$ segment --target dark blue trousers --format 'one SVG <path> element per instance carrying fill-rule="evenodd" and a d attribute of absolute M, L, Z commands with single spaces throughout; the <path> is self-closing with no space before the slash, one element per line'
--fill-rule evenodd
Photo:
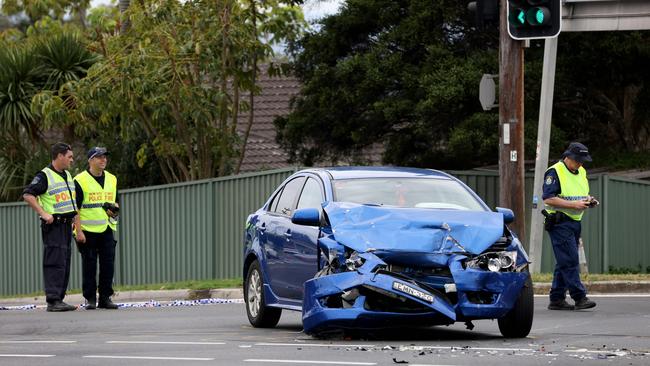
<path fill-rule="evenodd" d="M 570 295 L 574 300 L 578 300 L 586 296 L 586 291 L 580 279 L 579 259 L 578 250 L 579 240 L 581 233 L 581 225 L 580 221 L 568 220 L 553 226 L 549 233 L 556 262 L 551 290 L 550 291 L 550 301 L 560 301 L 565 299 L 567 289 Z"/>
<path fill-rule="evenodd" d="M 96 293 L 98 290 L 100 300 L 106 300 L 114 294 L 113 283 L 115 256 L 116 243 L 112 229 L 108 228 L 102 233 L 95 233 L 84 231 L 86 242 L 82 244 L 77 245 L 82 257 L 82 289 L 84 298 L 93 302 L 96 298 Z M 99 287 L 97 283 L 97 263 L 99 260 Z"/>
<path fill-rule="evenodd" d="M 43 246 L 43 273 L 44 287 L 47 303 L 53 303 L 61 301 L 65 298 L 70 275 L 71 253 L 72 227 L 71 221 L 61 222 L 56 221 L 50 224 L 41 223 Z"/>

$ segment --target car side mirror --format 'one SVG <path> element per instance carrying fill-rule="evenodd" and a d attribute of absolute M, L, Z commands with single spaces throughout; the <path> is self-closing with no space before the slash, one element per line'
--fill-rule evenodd
<path fill-rule="evenodd" d="M 504 222 L 505 224 L 509 224 L 513 222 L 515 220 L 515 216 L 513 211 L 511 209 L 499 207 L 496 207 L 496 211 L 503 214 Z"/>
<path fill-rule="evenodd" d="M 299 225 L 319 227 L 321 219 L 319 210 L 315 208 L 302 208 L 304 209 L 299 209 L 294 212 L 291 218 L 292 223 Z"/>

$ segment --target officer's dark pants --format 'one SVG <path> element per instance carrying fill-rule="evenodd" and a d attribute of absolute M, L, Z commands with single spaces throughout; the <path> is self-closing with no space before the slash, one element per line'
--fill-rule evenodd
<path fill-rule="evenodd" d="M 44 286 L 47 303 L 55 303 L 64 299 L 68 285 L 70 272 L 71 251 L 72 229 L 71 221 L 61 222 L 56 220 L 51 224 L 41 223 L 42 237 L 44 245 L 43 256 L 43 270 Z"/>
<path fill-rule="evenodd" d="M 566 291 L 569 291 L 571 298 L 578 300 L 586 296 L 586 291 L 580 280 L 579 258 L 578 251 L 579 240 L 581 233 L 581 222 L 568 219 L 555 225 L 549 232 L 556 261 L 552 285 L 550 293 L 550 301 L 554 302 L 564 300 L 566 295 Z"/>
<path fill-rule="evenodd" d="M 82 258 L 82 289 L 84 298 L 92 301 L 96 299 L 96 291 L 98 290 L 100 299 L 106 299 L 113 295 L 113 283 L 116 241 L 115 241 L 112 229 L 108 228 L 102 233 L 95 233 L 84 231 L 86 242 L 78 245 Z M 97 285 L 97 263 L 99 257 L 99 288 Z"/>

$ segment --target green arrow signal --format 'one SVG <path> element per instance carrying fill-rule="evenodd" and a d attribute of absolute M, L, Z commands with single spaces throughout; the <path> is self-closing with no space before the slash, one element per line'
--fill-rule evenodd
<path fill-rule="evenodd" d="M 535 18 L 538 24 L 543 24 L 545 19 L 544 12 L 540 9 L 538 9 L 536 13 Z"/>
<path fill-rule="evenodd" d="M 518 9 L 518 12 L 517 19 L 522 25 L 525 24 L 525 13 L 523 9 Z"/>

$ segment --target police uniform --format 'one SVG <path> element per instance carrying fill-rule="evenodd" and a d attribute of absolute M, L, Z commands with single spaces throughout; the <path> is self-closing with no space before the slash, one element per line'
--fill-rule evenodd
<path fill-rule="evenodd" d="M 548 213 L 546 228 L 550 237 L 556 262 L 550 294 L 550 301 L 549 310 L 571 310 L 575 307 L 566 303 L 565 298 L 567 290 L 576 303 L 575 308 L 583 309 L 595 306 L 593 302 L 586 297 L 586 290 L 580 279 L 579 259 L 578 248 L 581 235 L 581 221 L 584 211 L 545 205 Z M 585 169 L 581 166 L 575 171 L 570 170 L 562 159 L 547 170 L 544 177 L 543 192 L 543 200 L 553 197 L 557 197 L 570 201 L 584 200 L 589 198 L 589 186 Z M 563 156 L 579 161 L 592 161 L 585 146 L 578 143 L 572 143 Z M 582 155 L 576 155 L 582 151 Z"/>
<path fill-rule="evenodd" d="M 93 309 L 96 299 L 96 292 L 99 291 L 99 298 L 98 307 L 114 309 L 118 307 L 111 302 L 110 297 L 114 294 L 113 283 L 116 241 L 114 233 L 117 229 L 117 221 L 109 216 L 103 207 L 104 203 L 115 203 L 117 194 L 117 178 L 106 170 L 98 177 L 91 174 L 89 169 L 75 176 L 74 180 L 77 192 L 77 203 L 80 208 L 80 217 L 81 227 L 87 241 L 78 245 L 82 258 L 82 285 L 83 295 L 88 303 L 87 308 Z M 98 258 L 99 260 L 99 285 L 96 279 Z"/>
<path fill-rule="evenodd" d="M 41 219 L 41 226 L 43 245 L 43 269 L 44 287 L 49 311 L 53 305 L 61 303 L 65 297 L 70 275 L 72 228 L 73 220 L 76 214 L 75 187 L 72 177 L 68 171 L 59 172 L 50 165 L 37 173 L 30 184 L 24 189 L 23 194 L 28 194 L 36 197 L 40 206 L 49 214 L 53 215 L 54 220 L 50 225 Z M 64 304 L 55 311 L 74 310 L 71 305 Z"/>

